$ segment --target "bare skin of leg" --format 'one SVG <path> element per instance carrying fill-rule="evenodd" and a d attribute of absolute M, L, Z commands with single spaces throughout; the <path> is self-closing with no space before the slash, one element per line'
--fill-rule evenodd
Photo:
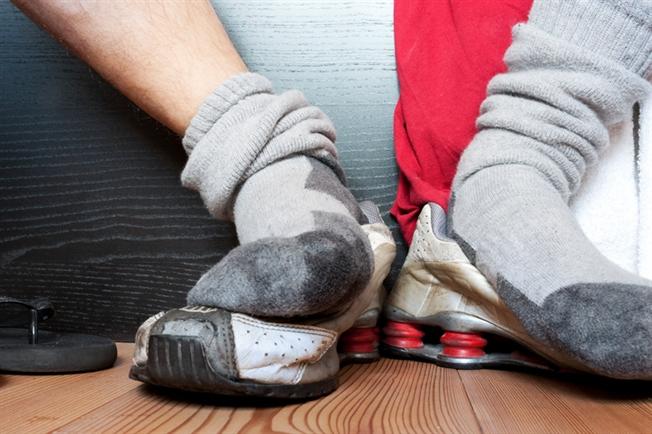
<path fill-rule="evenodd" d="M 212 6 L 208 0 L 132 0 L 120 1 L 98 0 L 13 0 L 17 7 L 70 49 L 143 110 L 181 136 L 205 97 L 231 76 L 247 71 L 247 67 L 232 44 Z"/>

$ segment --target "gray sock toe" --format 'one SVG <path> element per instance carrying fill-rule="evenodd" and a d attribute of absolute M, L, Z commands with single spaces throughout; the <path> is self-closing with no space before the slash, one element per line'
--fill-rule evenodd
<path fill-rule="evenodd" d="M 270 238 L 258 240 L 236 248 L 204 275 L 188 295 L 188 302 L 192 305 L 219 306 L 226 309 L 258 316 L 291 317 L 325 313 L 343 308 L 363 289 L 373 270 L 373 264 L 370 249 L 361 236 L 359 227 L 341 225 L 339 231 L 313 231 L 289 238 Z"/>
<path fill-rule="evenodd" d="M 598 284 L 580 284 L 563 288 L 548 296 L 543 305 L 541 311 L 549 327 L 548 332 L 551 341 L 564 350 L 571 351 L 596 371 L 619 378 L 645 378 L 652 379 L 652 292 L 648 287 L 615 283 L 602 283 Z"/>

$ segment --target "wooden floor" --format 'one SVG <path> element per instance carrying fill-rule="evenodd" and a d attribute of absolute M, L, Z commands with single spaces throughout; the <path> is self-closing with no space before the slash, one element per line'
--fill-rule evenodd
<path fill-rule="evenodd" d="M 333 394 L 320 400 L 302 403 L 269 403 L 159 391 L 126 378 L 133 344 L 119 344 L 119 360 L 113 369 L 95 373 L 59 376 L 0 376 L 0 433 L 79 432 L 83 433 L 104 432 L 261 432 L 413 433 L 420 432 L 505 432 L 561 432 L 652 433 L 652 386 L 644 383 L 626 384 L 592 380 L 572 381 L 524 373 L 496 371 L 458 371 L 415 362 L 386 359 L 369 365 L 353 365 L 343 369 L 340 388 Z"/>

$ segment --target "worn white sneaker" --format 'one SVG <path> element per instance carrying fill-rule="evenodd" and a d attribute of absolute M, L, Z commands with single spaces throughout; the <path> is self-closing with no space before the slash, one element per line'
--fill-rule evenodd
<path fill-rule="evenodd" d="M 376 208 L 367 206 L 365 211 L 371 223 L 361 226 L 368 236 L 374 252 L 375 268 L 371 280 L 361 294 L 351 304 L 336 315 L 297 322 L 265 320 L 217 308 L 191 306 L 159 313 L 146 320 L 140 327 L 136 335 L 135 353 L 129 377 L 151 384 L 174 388 L 219 394 L 287 398 L 312 398 L 332 392 L 337 386 L 337 377 L 341 360 L 371 360 L 378 357 L 378 335 L 377 322 L 384 291 L 382 286 L 395 255 L 396 247 L 388 227 L 383 223 Z M 342 355 L 338 354 L 337 343 L 342 334 Z"/>
<path fill-rule="evenodd" d="M 486 278 L 470 262 L 456 243 L 446 235 L 446 215 L 442 208 L 435 204 L 427 204 L 421 211 L 411 247 L 394 288 L 389 294 L 384 307 L 384 313 L 388 321 L 384 329 L 383 348 L 388 354 L 399 357 L 430 361 L 440 365 L 462 369 L 471 369 L 487 367 L 519 367 L 552 370 L 572 370 L 587 371 L 588 369 L 547 345 L 539 343 L 526 333 L 519 321 L 505 305 Z"/>

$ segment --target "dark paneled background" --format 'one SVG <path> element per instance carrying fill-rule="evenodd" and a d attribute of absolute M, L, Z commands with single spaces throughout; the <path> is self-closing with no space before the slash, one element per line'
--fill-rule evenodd
<path fill-rule="evenodd" d="M 0 293 L 18 296 L 49 295 L 59 310 L 49 328 L 104 334 L 120 340 L 131 340 L 138 324 L 152 313 L 184 304 L 185 294 L 201 274 L 237 243 L 232 227 L 209 217 L 197 195 L 180 187 L 179 176 L 186 158 L 178 139 L 142 113 L 7 2 L 0 2 Z M 391 0 L 335 0 L 330 2 L 291 0 L 281 2 L 229 0 L 216 2 L 217 10 L 250 68 L 268 75 L 280 90 L 292 87 L 302 89 L 313 102 L 322 107 L 338 127 L 338 147 L 355 196 L 376 201 L 397 236 L 396 226 L 387 212 L 395 194 L 396 172 L 392 149 L 392 113 L 397 94 L 393 48 Z M 406 250 L 401 246 L 394 273 Z"/>

